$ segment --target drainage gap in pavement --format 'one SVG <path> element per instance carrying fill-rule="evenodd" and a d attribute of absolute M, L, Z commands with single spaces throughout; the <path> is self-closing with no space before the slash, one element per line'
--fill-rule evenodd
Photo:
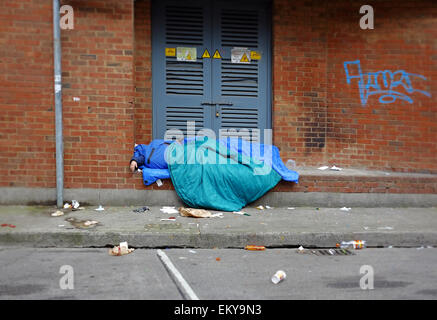
<path fill-rule="evenodd" d="M 339 256 L 337 255 L 344 256 L 354 255 L 356 254 L 347 249 L 305 249 L 301 250 L 297 250 L 296 252 L 300 254 L 311 254 L 319 256 Z"/>

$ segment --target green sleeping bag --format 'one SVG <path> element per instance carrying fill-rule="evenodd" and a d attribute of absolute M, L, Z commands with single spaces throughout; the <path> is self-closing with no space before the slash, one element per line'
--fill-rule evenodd
<path fill-rule="evenodd" d="M 206 138 L 205 140 L 193 140 L 172 143 L 166 150 L 166 159 L 173 184 L 178 195 L 187 205 L 193 208 L 202 208 L 226 211 L 237 211 L 261 197 L 272 188 L 281 180 L 281 176 L 271 167 L 256 159 L 251 158 L 239 152 L 233 151 L 218 141 Z"/>

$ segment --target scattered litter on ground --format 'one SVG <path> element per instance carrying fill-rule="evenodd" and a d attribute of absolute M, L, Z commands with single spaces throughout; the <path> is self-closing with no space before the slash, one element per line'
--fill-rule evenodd
<path fill-rule="evenodd" d="M 59 227 L 65 227 L 65 225 L 61 224 L 59 225 L 57 226 Z"/>
<path fill-rule="evenodd" d="M 286 273 L 284 271 L 280 270 L 279 270 L 272 276 L 271 280 L 274 284 L 278 284 L 279 282 L 284 280 L 286 277 Z"/>
<path fill-rule="evenodd" d="M 99 211 L 104 211 L 105 209 L 101 206 L 103 205 L 99 205 L 99 207 L 94 210 Z"/>
<path fill-rule="evenodd" d="M 136 249 L 130 248 L 128 248 L 128 243 L 126 242 L 122 242 L 118 245 L 120 246 L 114 246 L 113 248 L 109 250 L 109 254 L 113 256 L 119 256 L 128 254 L 134 251 Z"/>
<path fill-rule="evenodd" d="M 265 205 L 265 208 L 267 209 L 271 209 L 274 208 L 267 205 Z"/>
<path fill-rule="evenodd" d="M 395 228 L 387 226 L 385 227 L 379 227 L 376 229 L 383 230 L 392 230 Z"/>
<path fill-rule="evenodd" d="M 260 210 L 264 210 L 265 209 L 264 206 L 260 205 L 261 206 L 257 206 L 256 209 Z"/>
<path fill-rule="evenodd" d="M 318 208 L 314 208 L 317 210 L 321 209 L 317 207 Z"/>
<path fill-rule="evenodd" d="M 223 217 L 223 213 L 219 213 L 213 214 L 209 211 L 204 209 L 200 209 L 188 208 L 180 207 L 179 210 L 180 215 L 184 217 L 206 218 L 216 217 L 220 217 L 221 218 Z"/>
<path fill-rule="evenodd" d="M 286 209 L 291 210 L 295 210 L 295 207 L 289 207 Z"/>
<path fill-rule="evenodd" d="M 66 209 L 72 209 L 72 211 L 81 210 L 85 209 L 86 208 L 80 207 L 80 203 L 76 200 L 72 200 L 71 204 L 67 202 L 64 204 L 63 208 Z"/>
<path fill-rule="evenodd" d="M 212 215 L 210 211 L 202 209 L 197 209 L 180 207 L 179 210 L 180 215 L 186 217 L 191 217 L 202 218 L 211 217 Z"/>
<path fill-rule="evenodd" d="M 71 217 L 64 220 L 67 221 L 71 223 L 74 227 L 79 228 L 86 228 L 84 229 L 95 227 L 100 222 L 93 220 L 79 220 L 75 218 Z"/>
<path fill-rule="evenodd" d="M 178 258 L 182 260 L 184 259 L 188 259 L 187 258 L 182 256 Z"/>
<path fill-rule="evenodd" d="M 189 252 L 194 254 L 197 253 L 195 250 L 189 250 Z"/>
<path fill-rule="evenodd" d="M 14 228 L 17 226 L 10 224 L 1 224 L 1 227 L 7 227 Z"/>
<path fill-rule="evenodd" d="M 364 230 L 368 230 L 370 228 L 366 226 L 363 227 Z"/>
<path fill-rule="evenodd" d="M 92 220 L 87 220 L 89 221 L 85 221 L 84 224 L 86 226 L 90 226 L 98 224 L 98 221 Z"/>
<path fill-rule="evenodd" d="M 55 217 L 64 215 L 64 212 L 59 210 L 57 210 L 57 211 L 51 214 L 51 216 Z"/>
<path fill-rule="evenodd" d="M 286 167 L 290 170 L 295 170 L 296 168 L 296 162 L 294 160 L 290 159 L 288 159 L 285 165 L 286 165 Z"/>
<path fill-rule="evenodd" d="M 174 207 L 164 206 L 159 210 L 162 212 L 169 214 L 176 214 L 180 212 Z"/>
<path fill-rule="evenodd" d="M 217 256 L 216 261 L 221 261 L 221 259 L 222 258 L 218 257 Z"/>
<path fill-rule="evenodd" d="M 348 207 L 343 207 L 339 209 L 342 211 L 349 211 L 352 209 Z"/>
<path fill-rule="evenodd" d="M 250 216 L 251 215 L 243 211 L 234 211 L 231 213 L 242 215 Z"/>
<path fill-rule="evenodd" d="M 340 171 L 343 169 L 338 167 L 336 167 L 335 165 L 331 167 L 330 170 L 336 171 Z"/>
<path fill-rule="evenodd" d="M 341 249 L 349 248 L 358 249 L 362 249 L 366 247 L 366 241 L 358 240 L 355 240 L 351 241 L 342 241 L 341 243 L 337 243 L 336 246 L 338 248 L 343 248 Z"/>
<path fill-rule="evenodd" d="M 246 245 L 245 248 L 245 250 L 256 251 L 263 251 L 265 250 L 265 246 L 253 245 Z"/>
<path fill-rule="evenodd" d="M 159 186 L 157 187 L 161 187 L 163 184 L 163 183 L 161 179 L 157 179 L 156 182 L 156 184 Z"/>
<path fill-rule="evenodd" d="M 151 209 L 147 206 L 146 206 L 132 210 L 134 213 L 141 213 L 147 211 L 148 211 Z"/>
<path fill-rule="evenodd" d="M 330 168 L 328 167 L 330 166 L 323 166 L 318 168 L 318 170 L 325 170 L 329 168 L 330 170 L 336 171 L 340 171 L 343 169 L 339 167 L 337 167 L 334 165 Z"/>
<path fill-rule="evenodd" d="M 76 200 L 72 200 L 71 207 L 72 205 L 72 209 L 76 210 L 80 207 L 80 203 Z"/>
<path fill-rule="evenodd" d="M 168 217 L 170 218 L 165 218 L 159 220 L 161 221 L 176 221 L 176 217 Z"/>
<path fill-rule="evenodd" d="M 390 249 L 394 247 L 391 245 L 386 248 L 390 248 Z"/>
<path fill-rule="evenodd" d="M 306 249 L 302 246 L 300 246 L 296 251 L 297 253 L 302 254 L 316 254 L 316 251 L 312 250 Z"/>

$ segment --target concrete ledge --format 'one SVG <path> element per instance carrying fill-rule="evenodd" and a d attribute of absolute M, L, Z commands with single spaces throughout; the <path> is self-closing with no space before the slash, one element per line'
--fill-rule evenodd
<path fill-rule="evenodd" d="M 70 201 L 74 199 L 85 205 L 109 205 L 113 206 L 136 205 L 182 205 L 182 202 L 174 190 L 142 190 L 120 189 L 64 189 L 64 202 Z M 0 188 L 0 205 L 52 205 L 56 204 L 56 189 L 42 188 L 27 188 L 18 187 L 14 188 Z"/>
<path fill-rule="evenodd" d="M 2 187 L 0 190 L 0 205 L 8 205 L 17 204 L 30 205 L 37 204 L 56 204 L 56 188 L 35 188 L 13 187 Z"/>
<path fill-rule="evenodd" d="M 280 233 L 219 233 L 199 234 L 195 235 L 172 233 L 174 234 L 161 234 L 114 232 L 103 233 L 95 232 L 82 233 L 44 232 L 16 232 L 14 233 L 0 233 L 0 245 L 17 245 L 31 247 L 55 247 L 66 248 L 89 247 L 108 247 L 116 245 L 123 241 L 127 241 L 130 247 L 141 248 L 163 248 L 167 247 L 178 248 L 243 248 L 249 244 L 257 244 L 269 247 L 309 247 L 332 248 L 335 244 L 347 239 L 366 239 L 367 247 L 386 247 L 390 246 L 405 247 L 437 246 L 437 232 L 429 232 L 425 233 L 417 232 L 393 232 L 389 234 L 381 232 L 367 233 L 325 233 L 321 232 L 299 233 L 284 232 Z"/>
<path fill-rule="evenodd" d="M 276 192 L 270 191 L 253 204 L 267 204 L 271 206 L 306 206 L 329 207 L 424 207 L 437 206 L 437 194 L 408 194 L 386 193 L 349 193 L 327 192 Z M 184 204 L 174 190 L 140 190 L 118 189 L 65 189 L 64 194 L 65 201 L 78 200 L 81 204 L 93 205 L 128 206 L 132 205 L 137 206 L 143 205 L 156 206 L 174 205 L 179 206 Z M 56 203 L 56 190 L 39 188 L 0 188 L 0 205 L 51 205 Z"/>

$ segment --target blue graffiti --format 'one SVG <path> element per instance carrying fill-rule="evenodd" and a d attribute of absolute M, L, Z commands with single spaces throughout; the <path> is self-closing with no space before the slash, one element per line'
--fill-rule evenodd
<path fill-rule="evenodd" d="M 352 79 L 359 79 L 358 84 L 361 102 L 364 107 L 367 103 L 369 96 L 374 95 L 380 95 L 379 100 L 380 103 L 392 103 L 399 99 L 404 100 L 410 103 L 413 103 L 413 99 L 406 94 L 395 90 L 399 87 L 403 87 L 408 94 L 418 92 L 430 98 L 431 94 L 425 91 L 413 88 L 412 83 L 410 78 L 419 78 L 423 80 L 427 80 L 426 77 L 419 74 L 415 74 L 409 73 L 403 70 L 399 70 L 395 72 L 388 70 L 373 72 L 362 73 L 360 62 L 360 60 L 348 61 L 344 62 L 344 67 L 346 74 L 347 83 L 350 84 Z M 358 74 L 350 75 L 349 65 L 356 65 L 358 70 Z"/>

